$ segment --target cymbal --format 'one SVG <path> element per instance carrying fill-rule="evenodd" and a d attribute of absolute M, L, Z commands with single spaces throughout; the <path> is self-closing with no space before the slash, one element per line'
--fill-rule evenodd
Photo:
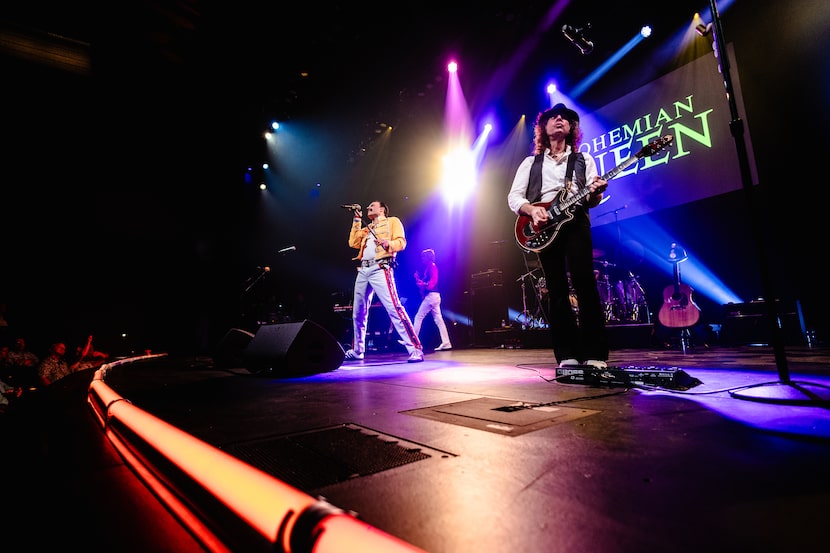
<path fill-rule="evenodd" d="M 613 263 L 603 260 L 598 259 L 594 259 L 594 262 L 602 265 L 605 267 L 614 267 L 617 266 Z"/>
<path fill-rule="evenodd" d="M 593 257 L 594 259 L 598 259 L 604 256 L 605 255 L 605 251 L 600 249 L 593 249 Z"/>

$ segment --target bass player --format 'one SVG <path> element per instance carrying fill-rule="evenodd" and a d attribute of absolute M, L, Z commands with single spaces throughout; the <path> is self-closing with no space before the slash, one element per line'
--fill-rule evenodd
<path fill-rule="evenodd" d="M 561 366 L 589 365 L 598 368 L 607 368 L 609 348 L 604 315 L 593 271 L 593 249 L 589 209 L 600 204 L 608 183 L 598 173 L 596 162 L 590 154 L 576 151 L 582 137 L 579 114 L 559 103 L 538 115 L 534 129 L 534 151 L 520 163 L 507 198 L 509 208 L 518 215 L 532 218 L 533 225 L 540 225 L 549 219 L 548 209 L 538 203 L 566 200 L 569 195 L 581 193 L 586 186 L 589 192 L 582 201 L 575 206 L 570 220 L 559 228 L 554 240 L 538 252 L 549 293 L 548 316 L 554 356 Z M 579 320 L 572 309 L 568 278 L 569 273 L 579 307 Z"/>

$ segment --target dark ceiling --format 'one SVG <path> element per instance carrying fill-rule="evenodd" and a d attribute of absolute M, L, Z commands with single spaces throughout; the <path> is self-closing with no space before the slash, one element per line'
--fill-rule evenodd
<path fill-rule="evenodd" d="M 8 8 L 2 21 L 28 30 L 33 36 L 56 35 L 88 45 L 94 75 L 134 80 L 141 91 L 159 84 L 186 88 L 195 81 L 209 83 L 213 93 L 208 98 L 201 92 L 191 100 L 240 118 L 242 138 L 257 136 L 264 122 L 273 117 L 284 120 L 331 110 L 352 117 L 356 126 L 382 121 L 394 124 L 432 96 L 441 102 L 445 89 L 445 64 L 452 56 L 461 63 L 461 79 L 473 108 L 496 101 L 517 112 L 537 109 L 541 76 L 555 74 L 564 88 L 576 84 L 636 34 L 641 26 L 649 23 L 655 29 L 651 44 L 657 45 L 688 22 L 696 10 L 707 6 L 687 1 L 662 3 L 657 9 L 629 9 L 600 0 L 443 2 L 394 3 L 384 2 L 216 2 L 201 0 L 128 0 L 124 2 L 29 2 Z M 666 70 L 655 65 L 645 44 L 584 96 L 586 102 L 600 105 Z M 590 55 L 583 55 L 563 38 L 560 29 L 565 24 L 586 28 L 596 47 Z"/>

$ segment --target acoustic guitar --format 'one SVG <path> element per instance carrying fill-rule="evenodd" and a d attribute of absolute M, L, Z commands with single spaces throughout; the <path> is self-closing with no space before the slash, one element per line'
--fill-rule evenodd
<path fill-rule="evenodd" d="M 552 202 L 537 202 L 532 205 L 544 207 L 548 214 L 548 220 L 538 225 L 534 224 L 532 217 L 522 214 L 518 216 L 515 225 L 515 238 L 519 247 L 526 252 L 539 252 L 551 245 L 559 233 L 561 227 L 573 219 L 575 210 L 582 205 L 583 201 L 590 193 L 589 187 L 585 186 L 579 192 L 571 194 L 568 186 L 561 190 Z M 601 176 L 602 179 L 608 181 L 630 166 L 644 157 L 651 156 L 669 146 L 673 140 L 673 135 L 667 135 L 652 141 L 615 168 Z"/>
<path fill-rule="evenodd" d="M 680 281 L 679 262 L 674 262 L 674 284 L 667 286 L 663 291 L 664 301 L 658 313 L 658 321 L 666 327 L 675 328 L 686 328 L 694 326 L 700 319 L 700 309 L 692 299 L 693 289 Z"/>

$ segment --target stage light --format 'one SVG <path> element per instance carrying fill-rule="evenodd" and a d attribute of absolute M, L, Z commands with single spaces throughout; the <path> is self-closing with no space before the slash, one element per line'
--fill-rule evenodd
<path fill-rule="evenodd" d="M 647 25 L 642 27 L 640 31 L 640 35 L 644 38 L 646 38 L 650 37 L 652 33 L 652 28 Z"/>
<path fill-rule="evenodd" d="M 712 27 L 711 23 L 705 25 L 701 23 L 695 27 L 697 34 L 703 37 L 707 36 L 711 33 Z"/>
<path fill-rule="evenodd" d="M 580 50 L 583 55 L 587 55 L 593 50 L 594 44 L 584 36 L 586 30 L 590 29 L 591 26 L 589 22 L 585 28 L 575 28 L 569 25 L 563 25 L 561 31 L 565 38 Z"/>

